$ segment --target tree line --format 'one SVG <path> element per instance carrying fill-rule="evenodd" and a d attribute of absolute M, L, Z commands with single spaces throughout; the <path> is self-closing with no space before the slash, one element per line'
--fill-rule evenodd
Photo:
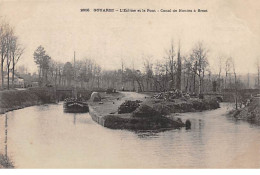
<path fill-rule="evenodd" d="M 10 89 L 10 85 L 12 85 L 12 88 L 14 88 L 14 81 L 16 65 L 20 59 L 24 51 L 24 50 L 23 46 L 19 43 L 19 39 L 17 35 L 15 34 L 14 29 L 9 23 L 2 21 L 0 21 L 0 48 L 1 68 L 1 88 L 4 89 L 5 87 L 5 79 L 7 80 L 6 85 L 7 83 L 7 89 Z M 7 75 L 7 78 L 5 78 L 5 75 Z M 11 78 L 10 76 L 11 73 Z M 11 84 L 10 83 L 11 80 Z"/>
<path fill-rule="evenodd" d="M 220 92 L 224 89 L 233 88 L 233 89 L 245 87 L 237 75 L 235 63 L 233 57 L 219 57 L 218 74 L 212 74 L 208 60 L 209 51 L 203 42 L 196 43 L 188 54 L 181 53 L 181 46 L 175 47 L 173 41 L 172 41 L 169 48 L 165 50 L 165 55 L 163 59 L 159 59 L 154 61 L 152 55 L 143 56 L 143 69 L 135 69 L 133 65 L 132 69 L 124 64 L 126 60 L 121 59 L 121 69 L 115 70 L 101 70 L 101 67 L 92 59 L 86 57 L 84 58 L 77 58 L 74 65 L 74 61 L 63 63 L 55 61 L 48 55 L 43 47 L 39 46 L 34 53 L 34 60 L 38 67 L 39 80 L 42 85 L 51 84 L 57 86 L 71 86 L 75 84 L 78 86 L 91 89 L 110 88 L 122 89 L 134 91 L 164 91 L 175 90 L 177 89 L 187 93 L 199 95 L 208 92 Z"/>
<path fill-rule="evenodd" d="M 139 91 L 158 91 L 181 90 L 189 93 L 200 94 L 207 90 L 205 86 L 211 79 L 211 72 L 209 68 L 208 57 L 208 51 L 202 42 L 198 42 L 193 48 L 189 54 L 182 54 L 181 52 L 180 43 L 177 49 L 175 48 L 173 40 L 169 48 L 165 50 L 165 54 L 163 62 L 161 58 L 154 62 L 152 60 L 152 56 L 145 56 L 143 59 L 143 71 L 127 68 L 119 70 L 122 74 L 122 80 L 123 84 L 128 82 L 132 82 L 133 91 L 135 88 L 134 84 L 136 83 Z M 208 76 L 205 82 L 206 73 Z"/>
<path fill-rule="evenodd" d="M 77 59 L 74 64 L 74 61 L 64 63 L 56 61 L 49 56 L 47 52 L 43 46 L 39 46 L 33 53 L 34 61 L 38 67 L 38 71 L 39 81 L 40 86 L 54 86 L 71 87 L 73 84 L 82 88 L 87 88 L 91 89 L 95 88 L 99 88 L 101 79 L 101 67 L 92 59 L 87 58 L 83 58 Z"/>

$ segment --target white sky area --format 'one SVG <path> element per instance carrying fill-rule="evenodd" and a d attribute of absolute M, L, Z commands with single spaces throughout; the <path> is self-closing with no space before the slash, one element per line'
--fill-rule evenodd
<path fill-rule="evenodd" d="M 39 45 L 42 45 L 53 60 L 64 62 L 72 61 L 73 57 L 73 52 L 76 51 L 76 60 L 85 57 L 93 59 L 104 69 L 119 69 L 121 65 L 121 59 L 123 59 L 127 67 L 132 67 L 133 62 L 136 69 L 141 69 L 143 66 L 143 59 L 144 55 L 151 55 L 154 62 L 157 60 L 165 61 L 165 50 L 169 49 L 172 38 L 173 39 L 177 50 L 179 39 L 181 43 L 181 54 L 188 54 L 196 42 L 202 41 L 209 50 L 208 59 L 213 73 L 218 71 L 218 57 L 222 55 L 227 57 L 232 56 L 235 61 L 237 72 L 242 73 L 256 73 L 256 58 L 260 56 L 260 1 L 256 0 L 198 0 L 194 1 L 188 0 L 134 0 L 130 1 L 108 0 L 93 1 L 87 0 L 83 1 L 33 0 L 0 0 L 0 16 L 5 20 L 15 27 L 15 33 L 19 37 L 20 43 L 25 47 L 25 51 L 18 65 L 23 65 L 27 66 L 29 72 L 33 72 L 38 71 L 33 59 L 33 53 Z M 83 8 L 115 8 L 154 9 L 158 10 L 163 9 L 208 9 L 207 13 L 104 13 L 84 13 L 79 10 Z"/>

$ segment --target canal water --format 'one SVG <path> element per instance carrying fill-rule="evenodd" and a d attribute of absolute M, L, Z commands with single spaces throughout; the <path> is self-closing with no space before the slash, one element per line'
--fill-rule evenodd
<path fill-rule="evenodd" d="M 183 129 L 160 132 L 134 132 L 122 130 L 114 130 L 102 127 L 93 121 L 89 114 L 64 114 L 62 104 L 51 105 L 35 106 L 10 112 L 5 115 L 0 115 L 0 151 L 3 155 L 6 153 L 13 162 L 16 168 L 260 168 L 260 128 L 245 122 L 233 120 L 223 115 L 233 106 L 223 103 L 220 108 L 216 110 L 194 113 L 186 113 L 179 116 L 184 122 L 187 118 L 191 120 L 192 125 L 190 130 Z"/>

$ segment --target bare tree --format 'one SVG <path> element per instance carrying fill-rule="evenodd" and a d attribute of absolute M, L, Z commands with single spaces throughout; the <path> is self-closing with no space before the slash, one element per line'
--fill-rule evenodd
<path fill-rule="evenodd" d="M 0 46 L 1 64 L 2 88 L 4 88 L 4 81 L 5 77 L 4 70 L 4 62 L 6 62 L 7 78 L 7 89 L 11 88 L 10 87 L 10 71 L 12 71 L 12 85 L 14 88 L 14 82 L 15 66 L 19 60 L 22 54 L 24 49 L 23 48 L 22 49 L 20 44 L 18 44 L 18 37 L 14 35 L 14 32 L 13 27 L 11 27 L 8 23 L 4 22 L 0 23 Z"/>
<path fill-rule="evenodd" d="M 175 52 L 173 40 L 172 39 L 170 49 L 166 51 L 167 56 L 166 59 L 167 59 L 165 67 L 166 69 L 166 79 L 168 79 L 168 73 L 169 71 L 170 79 L 170 85 L 169 89 L 173 88 L 173 87 L 175 83 L 175 75 L 174 77 L 175 73 L 176 64 L 175 57 Z"/>
<path fill-rule="evenodd" d="M 123 78 L 124 80 L 123 76 L 124 78 L 124 74 L 125 62 L 123 58 L 121 58 L 121 81 L 122 89 L 124 87 L 124 83 Z"/>
<path fill-rule="evenodd" d="M 4 63 L 6 59 L 7 55 L 7 40 L 9 33 L 10 27 L 7 23 L 3 22 L 0 25 L 0 46 L 1 62 L 1 74 L 2 78 L 1 76 L 2 82 L 2 88 L 4 88 Z"/>
<path fill-rule="evenodd" d="M 220 84 L 222 84 L 221 81 L 221 77 L 223 62 L 223 56 L 219 56 L 218 59 L 218 84 L 219 90 L 220 92 L 223 85 Z"/>
<path fill-rule="evenodd" d="M 15 71 L 15 67 L 17 63 L 20 59 L 20 58 L 22 55 L 24 51 L 24 47 L 23 49 L 19 43 L 18 44 L 18 39 L 17 37 L 13 37 L 13 40 L 12 40 L 10 52 L 12 61 L 12 88 L 14 88 L 14 81 Z"/>
<path fill-rule="evenodd" d="M 227 80 L 229 73 L 231 69 L 231 66 L 232 58 L 230 57 L 226 59 L 225 64 L 225 84 L 224 82 L 225 86 L 223 87 L 227 88 Z"/>
<path fill-rule="evenodd" d="M 200 95 L 202 92 L 203 81 L 205 73 L 205 71 L 208 65 L 207 54 L 208 54 L 208 50 L 206 50 L 201 42 L 198 42 L 197 44 L 192 51 L 191 57 L 192 57 L 194 63 L 195 61 L 195 73 L 198 75 L 199 79 L 199 89 L 198 91 Z"/>
<path fill-rule="evenodd" d="M 230 57 L 230 61 L 232 65 L 234 77 L 235 79 L 235 106 L 237 110 L 238 108 L 238 95 L 237 84 L 237 80 L 236 69 L 234 59 L 233 61 L 232 57 Z"/>
<path fill-rule="evenodd" d="M 179 48 L 177 56 L 177 66 L 176 81 L 176 89 L 181 90 L 181 78 L 182 66 L 182 62 L 180 52 L 180 41 L 179 43 Z"/>
<path fill-rule="evenodd" d="M 16 38 L 13 33 L 13 29 L 11 27 L 7 30 L 6 37 L 6 61 L 7 77 L 7 88 L 9 91 L 10 87 L 10 74 L 11 66 L 12 58 L 12 54 L 13 46 L 16 41 Z"/>
<path fill-rule="evenodd" d="M 146 91 L 149 91 L 149 84 L 151 79 L 152 81 L 153 77 L 153 67 L 152 60 L 152 56 L 145 56 L 147 57 L 143 58 L 144 60 L 143 64 L 144 64 L 145 77 L 146 83 Z"/>
<path fill-rule="evenodd" d="M 186 81 L 184 82 L 185 92 L 189 92 L 191 91 L 192 81 L 192 76 L 193 72 L 192 61 L 191 62 L 190 57 L 184 57 L 184 64 L 183 71 L 184 69 L 184 74 L 186 77 Z"/>
<path fill-rule="evenodd" d="M 260 65 L 259 56 L 256 60 L 257 74 L 257 88 L 260 88 Z"/>
<path fill-rule="evenodd" d="M 2 81 L 1 79 L 2 83 L 1 81 L 2 85 L 2 89 L 4 86 L 4 82 L 3 78 L 4 80 L 3 71 L 4 57 L 4 50 L 5 48 L 3 42 L 4 44 L 4 29 L 3 24 L 0 23 L 0 46 L 1 60 L 1 77 Z"/>
<path fill-rule="evenodd" d="M 97 88 L 100 88 L 100 81 L 101 71 L 101 67 L 98 65 L 96 65 L 96 69 L 97 81 Z"/>

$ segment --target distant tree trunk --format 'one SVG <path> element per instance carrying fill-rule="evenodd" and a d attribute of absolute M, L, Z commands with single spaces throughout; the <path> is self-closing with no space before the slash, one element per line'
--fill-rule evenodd
<path fill-rule="evenodd" d="M 197 65 L 197 60 L 195 63 L 194 74 L 193 84 L 194 88 L 193 86 L 193 92 L 196 93 L 196 79 Z"/>
<path fill-rule="evenodd" d="M 142 92 L 143 91 L 142 86 L 139 80 L 136 80 L 138 84 L 139 88 L 138 89 Z"/>
<path fill-rule="evenodd" d="M 14 81 L 15 67 L 15 62 L 14 61 L 16 60 L 13 59 L 12 72 L 12 88 L 14 88 Z"/>
<path fill-rule="evenodd" d="M 60 69 L 59 70 L 59 85 L 61 85 L 61 78 L 62 80 Z"/>
<path fill-rule="evenodd" d="M 7 72 L 7 88 L 9 91 L 10 87 L 10 69 L 8 65 Z"/>
<path fill-rule="evenodd" d="M 180 48 L 179 48 L 177 60 L 177 71 L 176 78 L 177 76 L 176 81 L 176 89 L 181 90 L 181 70 L 182 72 L 181 63 Z"/>
<path fill-rule="evenodd" d="M 260 67 L 259 62 L 258 60 L 257 67 L 257 87 L 259 90 L 260 87 L 260 83 L 259 85 L 260 81 L 260 77 L 259 79 L 260 73 Z"/>
<path fill-rule="evenodd" d="M 100 86 L 100 76 L 98 76 L 98 89 Z"/>
<path fill-rule="evenodd" d="M 237 83 L 236 74 L 234 71 L 235 81 L 235 105 L 237 110 L 238 108 L 238 100 L 237 97 L 238 99 L 237 95 L 238 97 L 237 88 Z"/>
<path fill-rule="evenodd" d="M 186 79 L 185 83 L 186 81 L 185 85 L 186 83 L 185 88 L 185 92 L 189 92 L 189 88 L 188 90 L 189 84 L 189 73 L 186 78 Z"/>
<path fill-rule="evenodd" d="M 58 68 L 56 68 L 55 75 L 55 87 L 57 87 L 57 83 L 58 75 Z"/>
<path fill-rule="evenodd" d="M 219 72 L 218 76 L 218 80 L 219 84 L 218 83 L 219 88 L 218 91 L 221 92 L 221 78 L 220 80 L 221 76 L 220 78 L 221 74 L 220 73 L 222 72 Z"/>
<path fill-rule="evenodd" d="M 132 81 L 132 85 L 133 89 L 131 90 L 135 91 L 135 83 L 133 79 Z"/>
<path fill-rule="evenodd" d="M 224 85 L 225 83 L 225 90 L 227 88 L 227 84 L 226 86 L 227 82 L 227 77 L 228 73 L 226 72 L 225 80 Z"/>
<path fill-rule="evenodd" d="M 168 70 L 167 63 L 165 67 L 166 67 L 166 70 L 164 82 L 164 89 L 165 91 L 168 87 L 167 88 L 168 76 Z"/>
<path fill-rule="evenodd" d="M 186 80 L 187 81 L 186 84 L 186 92 L 190 93 L 191 88 L 190 90 L 190 84 L 192 83 L 189 83 L 190 79 L 190 71 L 188 71 L 188 74 Z"/>
<path fill-rule="evenodd" d="M 202 80 L 200 76 L 199 77 L 199 81 L 198 94 L 201 94 L 201 92 Z"/>
<path fill-rule="evenodd" d="M 195 94 L 196 90 L 196 74 L 194 72 L 193 79 L 193 91 Z"/>
<path fill-rule="evenodd" d="M 40 65 L 39 70 L 39 76 L 38 77 L 40 83 L 41 81 L 41 79 L 42 69 Z"/>
<path fill-rule="evenodd" d="M 2 53 L 1 62 L 1 71 L 2 85 L 2 90 L 4 87 L 4 70 L 3 72 L 4 68 L 3 69 L 4 61 L 4 57 Z"/>
<path fill-rule="evenodd" d="M 49 70 L 45 69 L 45 81 L 47 85 L 48 79 L 48 71 Z"/>
<path fill-rule="evenodd" d="M 204 92 L 205 92 L 204 86 L 204 82 L 205 72 L 203 68 L 202 72 L 202 76 L 201 85 L 201 93 Z"/>
<path fill-rule="evenodd" d="M 146 85 L 147 87 L 146 88 L 148 92 L 149 90 L 149 79 L 147 77 L 146 81 Z"/>

